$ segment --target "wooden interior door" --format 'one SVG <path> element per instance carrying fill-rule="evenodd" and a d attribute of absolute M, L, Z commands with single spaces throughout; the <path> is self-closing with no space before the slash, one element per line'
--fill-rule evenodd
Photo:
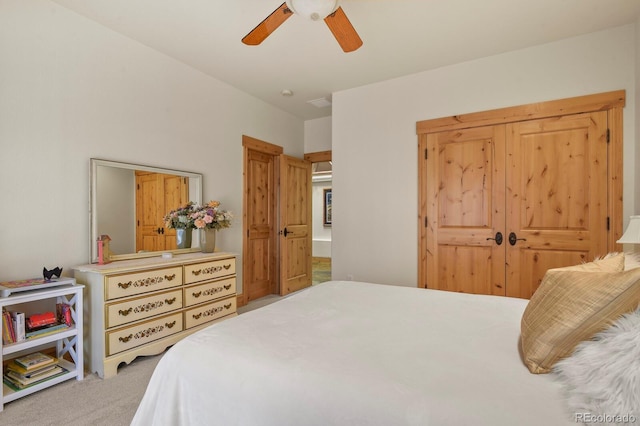
<path fill-rule="evenodd" d="M 278 292 L 277 235 L 276 182 L 278 162 L 278 157 L 282 152 L 282 148 L 247 136 L 243 136 L 244 156 L 244 169 L 243 226 L 246 232 L 243 244 L 243 304 L 262 297 Z"/>
<path fill-rule="evenodd" d="M 505 131 L 504 124 L 449 132 L 432 133 L 422 139 L 420 151 L 425 153 L 422 166 L 426 172 L 426 215 L 425 224 L 427 249 L 421 261 L 426 262 L 426 276 L 422 287 L 470 293 L 505 295 L 505 259 L 504 242 L 500 235 L 504 234 L 505 208 L 504 189 Z"/>
<path fill-rule="evenodd" d="M 172 175 L 141 171 L 136 171 L 136 251 L 154 251 L 176 249 L 175 230 L 166 228 L 163 219 L 168 212 L 188 203 L 188 178 Z"/>
<path fill-rule="evenodd" d="M 311 162 L 281 154 L 280 159 L 280 184 L 279 188 L 280 218 L 280 294 L 285 295 L 312 285 L 312 197 Z"/>
<path fill-rule="evenodd" d="M 547 269 L 582 263 L 607 253 L 608 226 L 607 221 L 607 111 L 512 123 L 507 125 L 508 145 L 506 182 L 507 208 L 506 238 L 507 296 L 530 298 L 538 287 Z M 508 241 L 512 232 L 517 240 Z"/>

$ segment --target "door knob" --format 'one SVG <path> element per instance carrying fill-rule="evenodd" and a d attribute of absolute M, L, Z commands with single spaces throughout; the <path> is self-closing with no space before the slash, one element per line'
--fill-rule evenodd
<path fill-rule="evenodd" d="M 501 232 L 497 232 L 495 236 L 495 238 L 488 238 L 485 240 L 495 240 L 498 246 L 502 244 L 503 240 L 503 236 Z"/>
<path fill-rule="evenodd" d="M 513 232 L 511 232 L 508 237 L 509 242 L 512 246 L 516 244 L 517 241 L 526 241 L 526 238 L 517 238 L 517 235 Z"/>

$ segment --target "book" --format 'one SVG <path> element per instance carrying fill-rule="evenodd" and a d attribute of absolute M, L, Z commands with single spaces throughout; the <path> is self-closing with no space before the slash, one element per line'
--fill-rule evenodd
<path fill-rule="evenodd" d="M 70 327 L 73 324 L 72 319 L 71 310 L 71 306 L 66 303 L 59 303 L 56 305 L 58 320 L 59 323 L 65 324 Z"/>
<path fill-rule="evenodd" d="M 52 357 L 48 355 L 38 352 L 34 353 L 20 357 L 14 359 L 15 363 L 25 368 L 27 371 L 34 370 L 47 365 L 57 363 L 57 358 Z"/>
<path fill-rule="evenodd" d="M 33 384 L 42 380 L 58 374 L 64 371 L 62 367 L 55 365 L 52 369 L 44 371 L 39 374 L 33 376 L 27 377 L 24 376 L 11 370 L 7 372 L 6 376 L 11 380 L 22 386 Z"/>
<path fill-rule="evenodd" d="M 13 321 L 14 329 L 16 340 L 16 342 L 22 341 L 26 339 L 25 332 L 25 314 L 22 312 L 12 312 L 11 314 Z"/>
<path fill-rule="evenodd" d="M 15 292 L 27 291 L 64 285 L 75 285 L 76 283 L 74 278 L 63 278 L 47 280 L 39 278 L 0 282 L 0 298 L 8 297 Z"/>
<path fill-rule="evenodd" d="M 3 343 L 7 344 L 15 342 L 15 333 L 13 329 L 13 322 L 11 316 L 9 312 L 3 309 L 2 314 L 2 335 Z"/>
<path fill-rule="evenodd" d="M 26 378 L 33 376 L 52 369 L 58 365 L 57 363 L 49 364 L 43 367 L 31 370 L 27 370 L 22 365 L 17 364 L 13 359 L 6 364 L 6 371 L 13 371 L 22 376 Z"/>
<path fill-rule="evenodd" d="M 66 324 L 55 324 L 48 326 L 39 328 L 32 331 L 25 332 L 26 339 L 30 339 L 38 337 L 42 337 L 59 332 L 65 330 L 69 328 Z"/>
<path fill-rule="evenodd" d="M 13 390 L 18 391 L 52 379 L 68 372 L 69 371 L 62 367 L 58 366 L 60 370 L 56 370 L 54 374 L 49 375 L 46 377 L 42 377 L 27 384 L 24 384 L 6 374 L 3 375 L 3 383 Z"/>
<path fill-rule="evenodd" d="M 34 314 L 27 318 L 26 325 L 29 330 L 40 327 L 57 323 L 56 316 L 53 312 L 46 312 L 41 314 Z"/>

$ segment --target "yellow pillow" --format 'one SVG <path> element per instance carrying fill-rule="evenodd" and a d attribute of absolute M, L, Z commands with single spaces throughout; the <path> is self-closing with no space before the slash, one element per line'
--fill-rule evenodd
<path fill-rule="evenodd" d="M 560 268 L 550 269 L 554 271 L 559 270 L 567 270 L 591 272 L 619 272 L 625 270 L 625 254 L 621 252 L 619 253 L 609 253 L 604 258 L 595 260 L 591 262 L 577 265 Z"/>
<path fill-rule="evenodd" d="M 548 373 L 556 361 L 570 355 L 581 341 L 589 339 L 607 327 L 620 316 L 635 309 L 640 301 L 640 268 L 619 272 L 592 272 L 561 268 L 547 271 L 540 286 L 527 305 L 521 321 L 521 346 L 524 362 L 532 373 Z"/>

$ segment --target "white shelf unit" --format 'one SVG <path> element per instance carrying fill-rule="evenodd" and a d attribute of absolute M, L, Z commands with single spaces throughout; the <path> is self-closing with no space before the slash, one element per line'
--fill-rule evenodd
<path fill-rule="evenodd" d="M 46 289 L 21 292 L 0 299 L 0 307 L 11 311 L 14 306 L 23 305 L 19 307 L 31 315 L 37 311 L 28 312 L 28 303 L 43 301 L 38 303 L 49 303 L 50 309 L 55 309 L 55 303 L 65 303 L 70 305 L 72 318 L 74 325 L 68 329 L 52 334 L 5 345 L 0 338 L 0 346 L 3 366 L 7 360 L 32 352 L 37 352 L 55 346 L 60 365 L 68 371 L 63 374 L 17 391 L 3 383 L 0 399 L 0 411 L 4 409 L 4 404 L 70 379 L 84 380 L 83 355 L 83 285 L 66 285 Z M 62 358 L 68 354 L 73 362 Z"/>

